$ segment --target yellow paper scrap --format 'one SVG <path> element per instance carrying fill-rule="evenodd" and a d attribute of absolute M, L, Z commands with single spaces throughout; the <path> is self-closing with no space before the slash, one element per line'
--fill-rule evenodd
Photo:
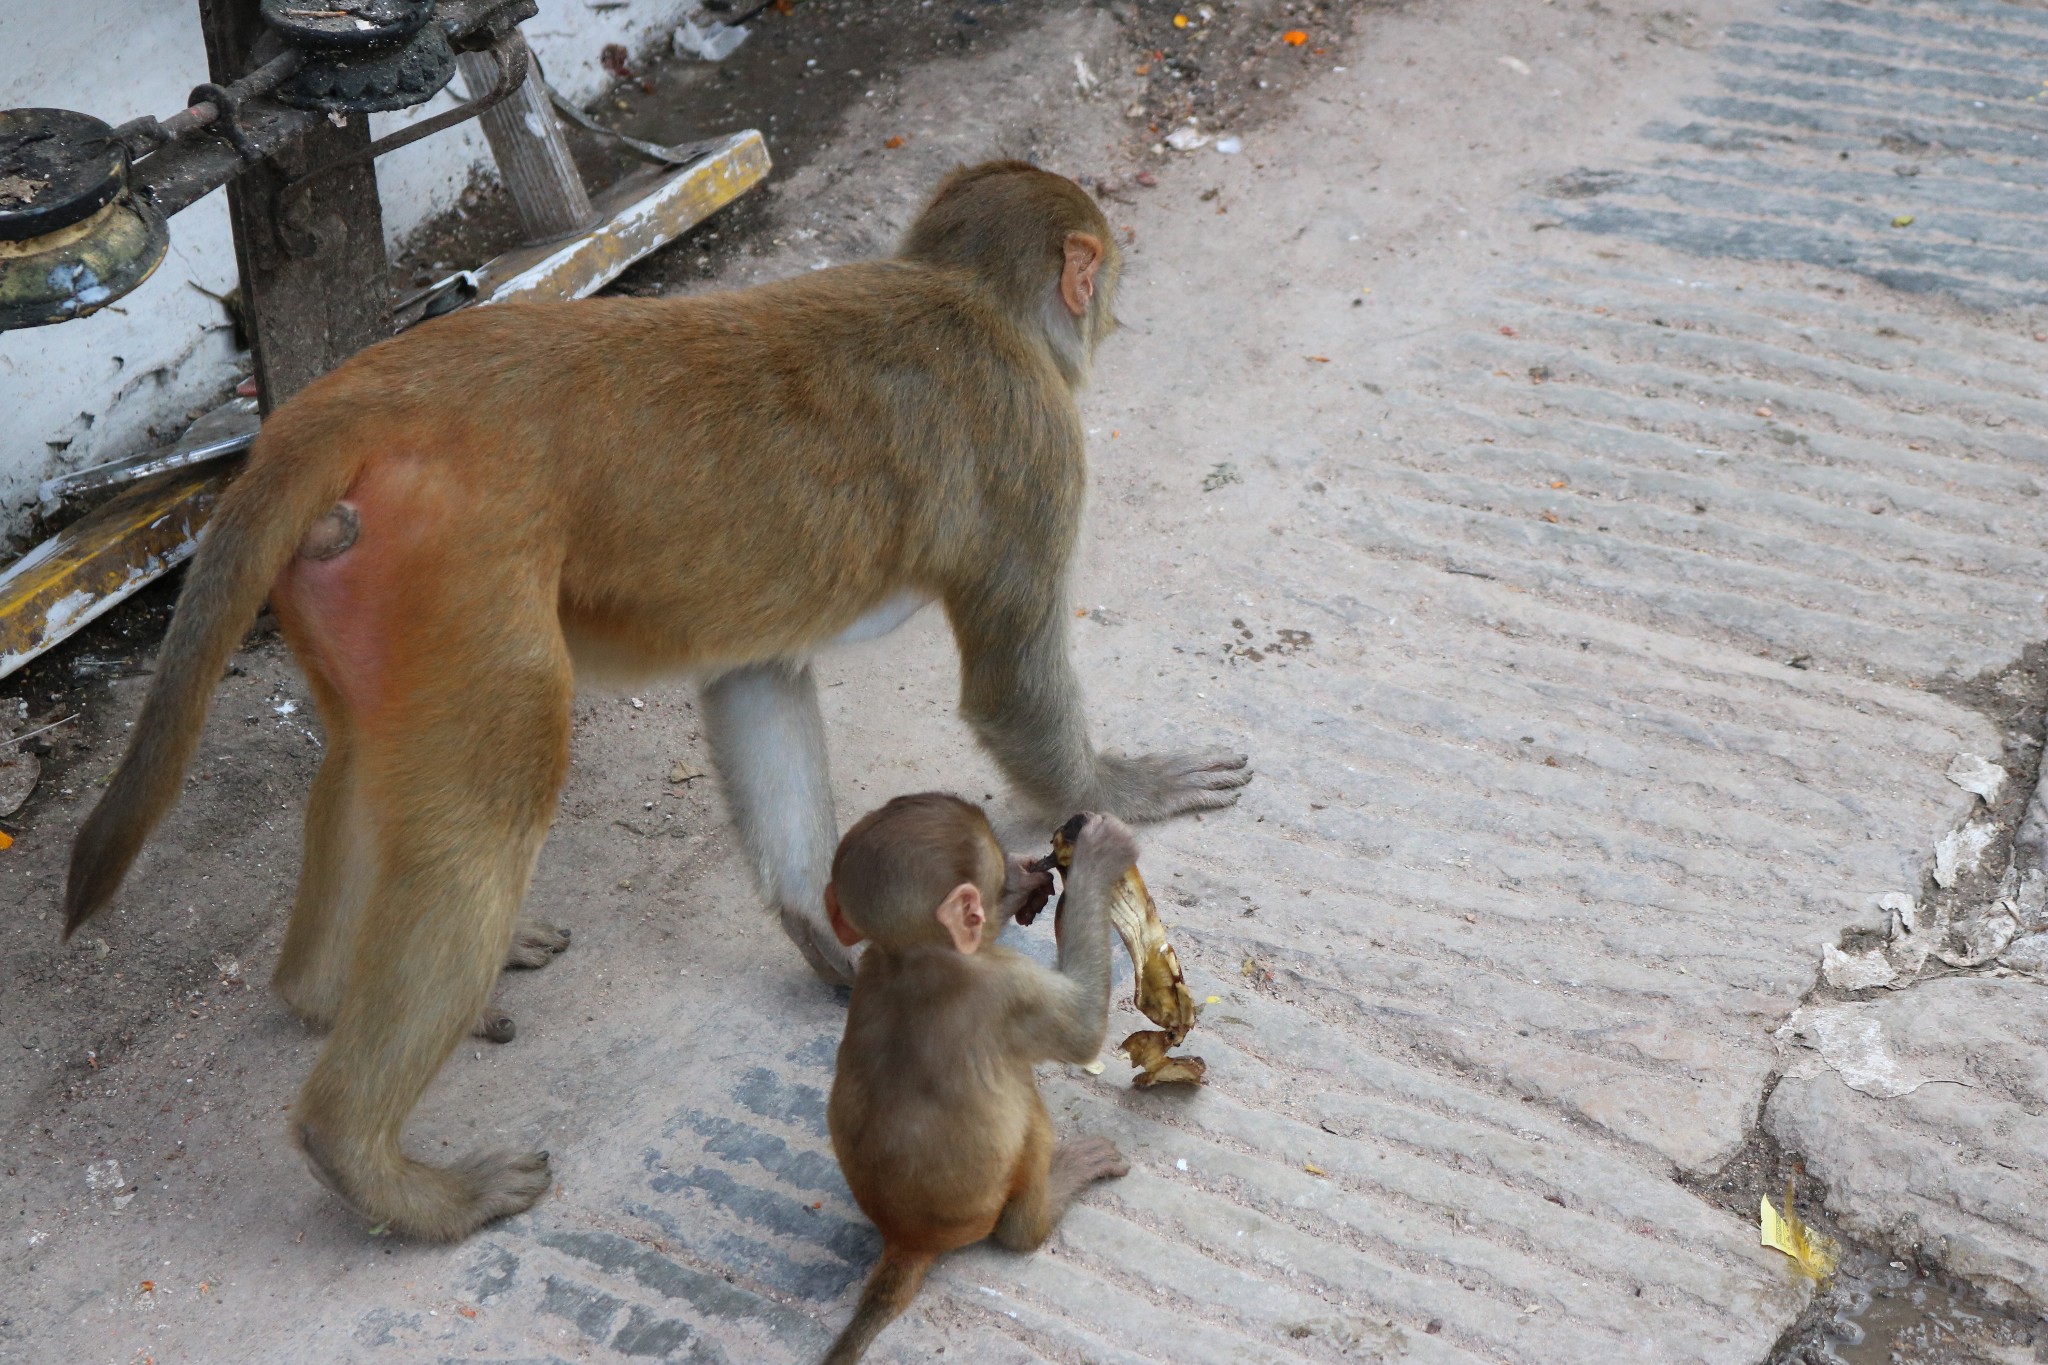
<path fill-rule="evenodd" d="M 1832 1239 L 1806 1226 L 1798 1217 L 1791 1198 L 1792 1192 L 1788 1183 L 1785 1215 L 1781 1215 L 1766 1195 L 1760 1198 L 1760 1244 L 1788 1255 L 1802 1274 L 1817 1282 L 1832 1274 L 1839 1260 L 1839 1247 Z"/>

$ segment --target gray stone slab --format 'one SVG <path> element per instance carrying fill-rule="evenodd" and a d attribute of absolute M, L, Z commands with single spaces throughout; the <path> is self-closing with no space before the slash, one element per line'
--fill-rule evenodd
<path fill-rule="evenodd" d="M 1720 52 L 1719 93 L 1686 101 L 1707 123 L 1658 125 L 1656 135 L 1730 154 L 1714 159 L 1674 157 L 1662 166 L 1578 175 L 1557 210 L 1563 222 L 1584 231 L 1633 237 L 1701 255 L 1802 262 L 1862 273 L 1896 290 L 1946 295 L 1991 308 L 2044 301 L 2042 247 L 2027 225 L 2043 207 L 2036 81 L 2024 58 L 2041 44 L 2038 11 L 1994 1 L 1984 4 L 1792 5 L 1769 24 L 1736 22 Z M 2026 168 L 2010 176 L 1990 168 L 2008 163 Z"/>
<path fill-rule="evenodd" d="M 1906 1250 L 1988 1289 L 1995 1298 L 2039 1312 L 2048 1307 L 2048 1177 L 2040 1157 L 2048 1148 L 2048 986 L 2027 978 L 1935 979 L 1867 1002 L 1828 1006 L 1863 1036 L 1846 1075 L 1797 1042 L 1764 1116 L 1770 1134 L 1805 1157 L 1810 1172 L 1827 1185 L 1827 1206 L 1847 1230 L 1878 1245 Z"/>

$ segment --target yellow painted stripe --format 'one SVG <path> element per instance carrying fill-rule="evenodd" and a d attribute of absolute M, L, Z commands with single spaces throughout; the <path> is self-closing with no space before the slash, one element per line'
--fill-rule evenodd
<path fill-rule="evenodd" d="M 11 672 L 190 557 L 230 471 L 210 466 L 165 474 L 134 485 L 45 542 L 0 575 L 0 676 Z"/>
<path fill-rule="evenodd" d="M 594 198 L 594 205 L 607 219 L 603 230 L 564 241 L 515 250 L 498 257 L 479 271 L 479 302 L 538 299 L 574 299 L 594 293 L 634 261 L 678 237 L 765 178 L 772 166 L 760 133 L 749 130 L 730 139 L 727 146 L 681 171 L 654 170 L 627 177 Z"/>

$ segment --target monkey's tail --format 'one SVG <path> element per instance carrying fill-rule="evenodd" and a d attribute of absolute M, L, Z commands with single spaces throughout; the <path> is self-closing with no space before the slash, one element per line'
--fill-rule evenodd
<path fill-rule="evenodd" d="M 881 1259 L 866 1286 L 854 1316 L 830 1348 L 820 1365 L 855 1365 L 882 1329 L 908 1307 L 934 1259 L 929 1253 L 900 1251 L 885 1244 Z"/>
<path fill-rule="evenodd" d="M 258 438 L 249 465 L 224 494 L 191 566 L 156 663 L 156 672 L 127 751 L 73 844 L 65 898 L 65 938 L 110 902 L 149 833 L 173 805 L 196 747 L 215 684 L 267 595 L 313 523 L 345 493 L 356 472 L 355 463 L 327 458 L 316 448 L 279 449 L 289 430 L 274 420 Z"/>

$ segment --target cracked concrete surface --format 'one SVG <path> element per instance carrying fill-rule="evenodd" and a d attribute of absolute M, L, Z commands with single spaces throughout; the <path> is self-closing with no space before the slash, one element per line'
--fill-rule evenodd
<path fill-rule="evenodd" d="M 1222 739 L 1251 749 L 1260 777 L 1236 811 L 1146 831 L 1144 861 L 1198 1000 L 1211 1084 L 1196 1093 L 1133 1093 L 1119 1072 L 1046 1076 L 1057 1122 L 1115 1136 L 1134 1171 L 1088 1196 L 1042 1255 L 950 1257 L 874 1358 L 1010 1361 L 1763 1361 L 1810 1293 L 1746 1222 L 1678 1183 L 1721 1167 L 1751 1140 L 1765 1088 L 1788 1063 L 1774 1034 L 1815 987 L 1823 946 L 1888 927 L 1879 897 L 1920 889 L 1937 840 L 1978 801 L 1944 776 L 1958 753 L 2002 753 L 1999 726 L 1934 686 L 2002 668 L 2043 636 L 2042 482 L 2048 475 L 2036 237 L 2007 230 L 2048 195 L 2029 102 L 1999 85 L 1979 110 L 1942 91 L 2048 45 L 2042 11 L 1986 0 L 1532 6 L 1480 1 L 1359 9 L 1286 111 L 1245 129 L 1242 155 L 1140 156 L 1159 186 L 1134 184 L 1119 84 L 1144 42 L 1104 10 L 1055 10 L 988 53 L 922 67 L 776 192 L 786 248 L 755 263 L 778 274 L 886 244 L 952 160 L 1033 148 L 1052 167 L 1101 182 L 1131 243 L 1116 337 L 1084 402 L 1094 474 L 1075 640 L 1100 734 L 1133 747 Z M 304 1174 L 277 1121 L 318 1045 L 260 990 L 289 899 L 297 816 L 317 750 L 273 708 L 299 691 L 273 639 L 226 682 L 185 802 L 96 938 L 59 950 L 50 908 L 77 804 L 38 805 L 18 848 L 6 1067 L 10 1281 L 0 1357 L 25 1360 L 806 1360 L 845 1319 L 876 1243 L 836 1176 L 821 1116 L 841 1014 L 756 908 L 709 780 L 665 782 L 675 763 L 705 767 L 688 685 L 578 702 L 575 765 L 532 898 L 577 935 L 558 964 L 502 988 L 519 1040 L 459 1050 L 414 1125 L 416 1150 L 531 1142 L 555 1153 L 562 1184 L 540 1207 L 451 1250 L 372 1239 Z M 2040 1012 L 2037 981 L 1925 982 L 1879 1005 L 1894 1028 L 1977 1082 L 1877 1101 L 1826 1075 L 1780 1081 L 1767 1121 L 1829 1187 L 1831 1211 L 1859 1237 L 1948 1237 L 1954 1268 L 2038 1296 L 2028 1225 L 1997 1201 L 2041 1204 L 2039 1171 L 1976 1172 L 2025 1151 L 2039 1070 L 2010 1021 Z M 1001 793 L 953 715 L 954 655 L 931 612 L 822 666 L 842 819 L 915 787 Z M 79 1045 L 127 991 L 165 1000 L 98 1064 Z M 97 733 L 118 740 L 138 687 L 110 689 Z M 121 967 L 142 941 L 183 952 L 178 971 Z M 1075 52 L 1109 88 L 1077 98 Z"/>
<path fill-rule="evenodd" d="M 2048 1138 L 2048 993 L 2037 979 L 1950 976 L 1863 1004 L 1840 1006 L 1868 1029 L 1861 1066 L 1795 1066 L 1777 1086 L 1766 1109 L 1766 1125 L 1779 1143 L 1808 1155 L 1809 1170 L 1829 1186 L 1830 1204 L 1851 1232 L 1872 1244 L 1919 1249 L 1926 1258 L 1985 1288 L 1994 1300 L 2032 1306 L 2048 1303 L 2048 1245 L 2038 1156 Z M 1872 1059 L 1885 1070 L 1888 1084 L 1867 1079 Z"/>

